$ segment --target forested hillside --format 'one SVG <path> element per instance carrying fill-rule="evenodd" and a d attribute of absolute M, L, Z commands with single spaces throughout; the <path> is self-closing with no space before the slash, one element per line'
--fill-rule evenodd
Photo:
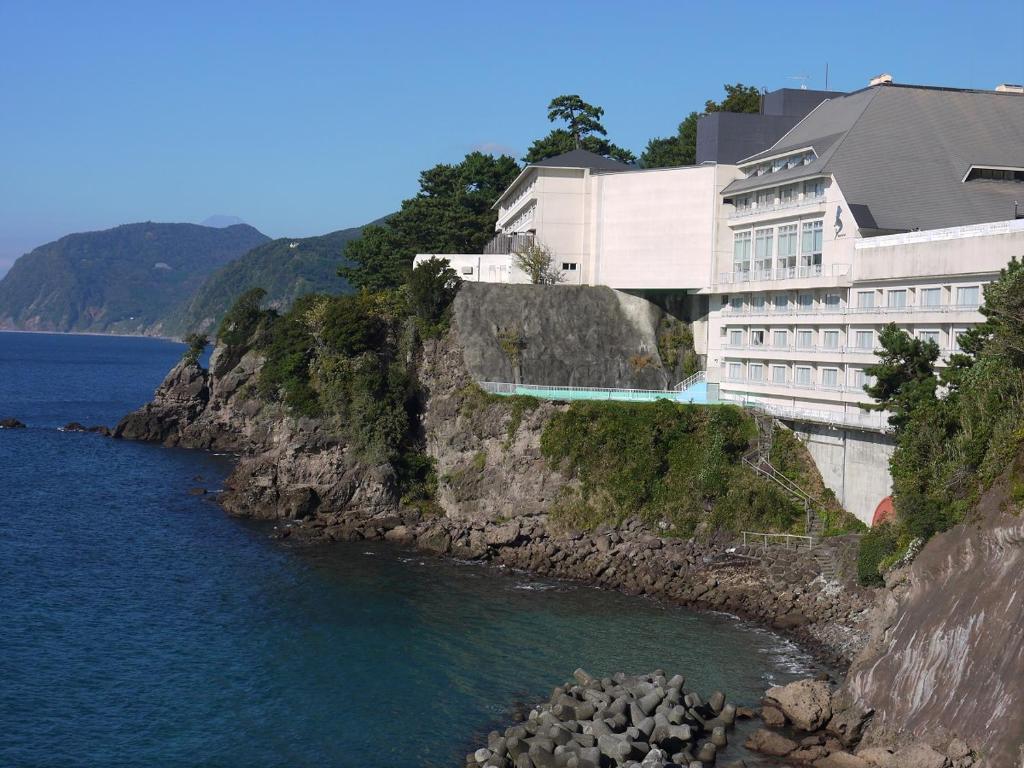
<path fill-rule="evenodd" d="M 73 234 L 39 247 L 19 259 L 0 283 L 0 328 L 47 331 L 146 334 L 164 334 L 163 322 L 170 313 L 191 296 L 212 272 L 269 239 L 255 228 L 242 224 L 219 229 L 195 225 L 145 222 L 120 226 L 102 231 Z"/>

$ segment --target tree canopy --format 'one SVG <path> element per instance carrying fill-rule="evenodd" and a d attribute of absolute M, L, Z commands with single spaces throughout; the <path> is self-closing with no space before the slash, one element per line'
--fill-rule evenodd
<path fill-rule="evenodd" d="M 737 83 L 723 86 L 727 96 L 720 102 L 706 100 L 703 113 L 692 112 L 680 123 L 674 136 L 651 139 L 640 158 L 640 164 L 646 168 L 670 167 L 695 164 L 696 158 L 697 123 L 699 115 L 717 112 L 758 113 L 761 107 L 761 94 L 757 87 Z"/>
<path fill-rule="evenodd" d="M 383 224 L 364 227 L 361 238 L 348 243 L 344 255 L 350 263 L 339 268 L 339 274 L 357 288 L 378 291 L 397 287 L 407 282 L 412 270 L 412 259 L 418 253 L 478 253 L 493 235 L 497 213 L 490 208 L 521 171 L 515 160 L 508 156 L 496 157 L 473 151 L 459 164 L 440 164 L 420 173 L 420 189 L 416 196 L 402 202 L 401 209 Z"/>
<path fill-rule="evenodd" d="M 935 372 L 935 363 L 939 356 L 939 349 L 936 342 L 912 337 L 905 331 L 890 323 L 880 333 L 879 339 L 882 349 L 877 363 L 866 368 L 865 373 L 874 378 L 874 382 L 864 387 L 865 391 L 876 400 L 876 404 L 869 407 L 875 410 L 886 410 L 892 413 L 888 422 L 899 432 L 906 424 L 914 410 L 935 400 L 938 382 Z"/>
<path fill-rule="evenodd" d="M 532 163 L 576 149 L 583 149 L 627 163 L 636 161 L 635 154 L 608 141 L 606 129 L 600 121 L 604 114 L 603 108 L 584 102 L 578 94 L 556 96 L 548 105 L 548 118 L 550 122 L 563 121 L 567 127 L 554 129 L 546 136 L 534 141 L 523 160 L 527 163 Z"/>

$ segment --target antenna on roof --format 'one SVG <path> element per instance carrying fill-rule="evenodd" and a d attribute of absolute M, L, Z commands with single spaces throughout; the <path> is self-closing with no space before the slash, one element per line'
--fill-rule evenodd
<path fill-rule="evenodd" d="M 810 78 L 810 76 L 806 74 L 800 74 L 802 75 L 788 76 L 787 79 L 792 80 L 799 81 L 801 90 L 807 90 L 807 82 Z"/>
<path fill-rule="evenodd" d="M 829 89 L 829 65 L 826 61 L 825 68 L 825 90 L 828 91 Z"/>

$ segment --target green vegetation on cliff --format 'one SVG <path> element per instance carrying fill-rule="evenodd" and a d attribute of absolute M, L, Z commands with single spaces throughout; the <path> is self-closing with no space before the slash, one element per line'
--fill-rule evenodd
<path fill-rule="evenodd" d="M 249 225 L 240 224 L 224 228 L 146 222 L 125 225 L 102 231 L 73 234 L 39 247 L 19 259 L 0 283 L 0 326 L 31 330 L 170 334 L 164 323 L 194 292 L 212 272 L 269 239 Z"/>
<path fill-rule="evenodd" d="M 862 581 L 880 583 L 879 571 L 902 556 L 914 540 L 924 540 L 965 520 L 983 492 L 1003 473 L 1010 472 L 1011 500 L 1018 512 L 1024 499 L 1024 477 L 1018 477 L 1015 459 L 1024 443 L 1024 264 L 1015 260 L 1002 272 L 1000 278 L 985 288 L 984 323 L 961 337 L 962 353 L 953 356 L 940 378 L 944 389 L 936 389 L 930 364 L 921 366 L 921 351 L 909 344 L 902 331 L 889 334 L 878 372 L 904 371 L 889 377 L 885 394 L 887 400 L 896 404 L 897 445 L 891 460 L 896 520 L 867 537 L 861 550 Z M 896 365 L 901 355 L 911 364 Z"/>
<path fill-rule="evenodd" d="M 545 458 L 577 479 L 579 487 L 559 500 L 553 514 L 567 526 L 589 529 L 603 523 L 616 523 L 632 515 L 664 528 L 667 534 L 685 536 L 721 529 L 741 529 L 803 532 L 802 510 L 781 489 L 754 474 L 740 461 L 756 431 L 753 421 L 740 408 L 732 406 L 687 406 L 661 401 L 648 404 L 601 402 L 575 402 L 565 411 L 554 416 L 543 432 L 541 446 Z"/>
<path fill-rule="evenodd" d="M 450 304 L 459 286 L 459 278 L 446 262 L 433 259 L 415 270 L 410 285 L 402 289 L 331 296 L 313 293 L 299 298 L 285 314 L 260 307 L 266 294 L 258 288 L 245 292 L 227 313 L 217 334 L 229 358 L 240 358 L 246 349 L 257 348 L 266 357 L 255 388 L 262 400 L 282 405 L 296 415 L 320 418 L 368 464 L 389 464 L 395 469 L 403 496 L 410 503 L 428 495 L 434 482 L 432 465 L 422 452 L 416 429 L 422 401 L 415 375 L 415 352 L 422 336 L 438 334 L 446 327 Z"/>

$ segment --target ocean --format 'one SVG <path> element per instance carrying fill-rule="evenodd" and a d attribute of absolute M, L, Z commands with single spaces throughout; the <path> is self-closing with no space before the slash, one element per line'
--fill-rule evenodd
<path fill-rule="evenodd" d="M 230 457 L 59 431 L 69 421 L 110 426 L 144 402 L 185 349 L 180 344 L 154 339 L 0 333 L 0 418 L 18 417 L 28 429 L 0 431 L 0 766 L 361 766 L 460 766 L 491 729 L 508 723 L 512 706 L 539 702 L 580 665 L 596 675 L 662 669 L 687 676 L 687 687 L 706 695 L 718 688 L 738 703 L 756 704 L 766 686 L 804 676 L 815 669 L 809 657 L 777 635 L 726 615 L 685 611 L 646 600 L 485 566 L 437 559 L 382 543 L 304 546 L 272 538 L 272 525 L 231 519 L 215 504 L 216 493 L 230 469 Z"/>

